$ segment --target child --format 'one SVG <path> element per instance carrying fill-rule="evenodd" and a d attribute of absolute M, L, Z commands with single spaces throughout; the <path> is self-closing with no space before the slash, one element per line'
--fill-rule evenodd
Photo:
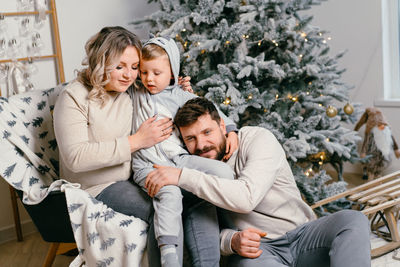
<path fill-rule="evenodd" d="M 180 107 L 188 100 L 197 96 L 193 94 L 182 90 L 178 87 L 178 80 L 180 56 L 179 50 L 174 40 L 160 37 L 150 39 L 143 47 L 140 65 L 140 75 L 143 85 L 147 90 L 137 90 L 132 97 L 133 105 L 133 131 L 137 131 L 142 122 L 153 116 L 173 118 Z M 146 176 L 153 170 L 153 164 L 174 166 L 191 168 L 221 177 L 233 179 L 233 172 L 228 165 L 222 162 L 201 157 L 189 155 L 179 137 L 179 133 L 176 128 L 170 137 L 164 141 L 152 147 L 135 152 L 132 157 L 132 165 L 134 173 L 134 181 L 144 188 Z M 181 215 L 182 211 L 182 194 L 178 187 L 169 185 L 162 188 L 153 199 L 153 205 L 155 210 L 154 221 L 155 235 L 161 251 L 161 260 L 162 266 L 181 266 L 177 256 L 181 254 L 182 247 L 178 247 L 179 233 L 182 229 Z M 236 150 L 237 144 L 236 125 L 221 112 L 219 112 L 227 126 L 228 138 L 227 147 L 232 151 Z M 225 148 L 219 148 L 220 160 L 225 154 Z"/>

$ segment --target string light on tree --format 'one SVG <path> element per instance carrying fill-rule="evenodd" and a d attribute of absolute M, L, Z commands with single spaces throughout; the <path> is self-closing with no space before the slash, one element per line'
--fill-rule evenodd
<path fill-rule="evenodd" d="M 226 98 L 223 103 L 223 104 L 228 105 L 232 102 L 231 101 L 230 97 L 226 97 Z"/>

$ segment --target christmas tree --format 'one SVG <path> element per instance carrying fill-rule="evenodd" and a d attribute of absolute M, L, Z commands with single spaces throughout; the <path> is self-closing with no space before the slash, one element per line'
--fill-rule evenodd
<path fill-rule="evenodd" d="M 137 24 L 148 23 L 154 35 L 174 37 L 182 51 L 182 75 L 190 75 L 197 95 L 203 95 L 215 103 L 240 126 L 255 125 L 269 129 L 283 146 L 302 194 L 310 204 L 346 189 L 346 183 L 341 181 L 344 161 L 354 162 L 359 161 L 356 144 L 360 139 L 356 132 L 343 127 L 343 122 L 355 122 L 360 112 L 357 104 L 348 104 L 348 94 L 350 87 L 339 80 L 343 71 L 338 68 L 337 61 L 343 54 L 330 56 L 326 32 L 310 24 L 312 17 L 301 12 L 316 4 L 320 4 L 321 0 L 160 0 L 160 10 L 135 23 Z M 323 167 L 330 162 L 338 172 L 339 182 L 333 182 Z"/>

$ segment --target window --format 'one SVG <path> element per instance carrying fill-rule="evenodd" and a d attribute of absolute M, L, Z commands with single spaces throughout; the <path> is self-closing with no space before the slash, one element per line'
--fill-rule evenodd
<path fill-rule="evenodd" d="M 400 26 L 399 28 L 400 18 L 400 6 L 399 4 L 400 0 L 382 0 L 382 36 L 383 40 L 382 44 L 383 56 L 383 74 L 384 84 L 383 101 L 376 101 L 376 105 L 391 105 L 400 106 L 400 56 L 399 35 Z"/>

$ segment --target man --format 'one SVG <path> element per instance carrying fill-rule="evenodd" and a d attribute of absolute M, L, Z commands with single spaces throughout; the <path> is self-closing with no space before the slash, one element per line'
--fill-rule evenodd
<path fill-rule="evenodd" d="M 228 266 L 312 266 L 359 267 L 370 266 L 370 249 L 368 219 L 358 211 L 345 210 L 316 220 L 314 214 L 307 204 L 303 202 L 282 148 L 271 132 L 261 127 L 243 127 L 239 132 L 239 146 L 227 163 L 232 167 L 237 177 L 233 180 L 223 179 L 190 169 L 159 166 L 147 177 L 146 186 L 150 195 L 154 195 L 163 185 L 174 184 L 227 211 L 223 214 L 231 224 L 229 229 L 224 229 L 220 234 L 222 254 L 229 255 Z M 187 102 L 178 112 L 175 117 L 175 122 L 189 152 L 198 156 L 221 160 L 224 154 L 225 127 L 212 103 L 203 98 L 196 98 Z"/>

